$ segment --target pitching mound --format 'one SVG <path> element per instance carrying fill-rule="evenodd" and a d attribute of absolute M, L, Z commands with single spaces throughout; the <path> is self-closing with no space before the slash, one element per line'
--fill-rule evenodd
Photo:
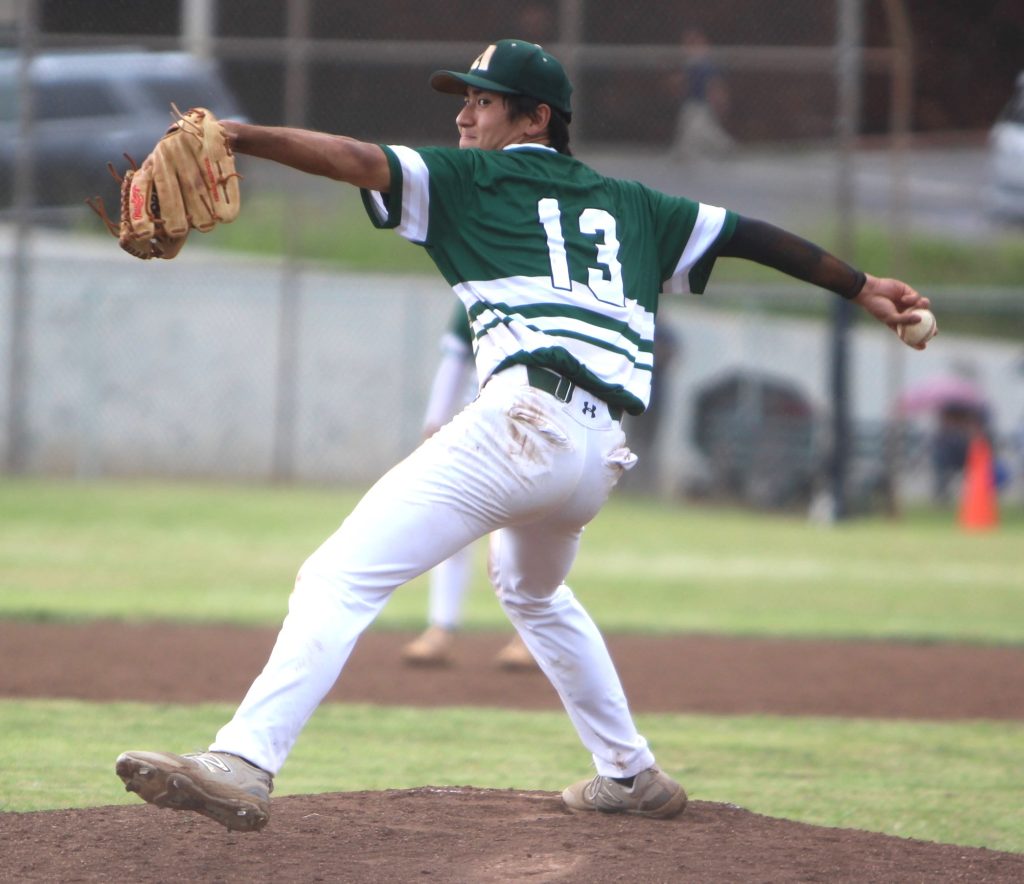
<path fill-rule="evenodd" d="M 272 824 L 258 835 L 229 833 L 202 817 L 144 806 L 0 815 L 0 839 L 5 844 L 4 881 L 139 882 L 194 881 L 499 882 L 668 882 L 672 881 L 871 882 L 921 881 L 1018 882 L 1024 879 L 1024 856 L 901 839 L 864 832 L 823 828 L 760 816 L 733 806 L 694 801 L 682 816 L 668 822 L 567 812 L 553 793 L 442 787 L 402 791 L 285 797 L 274 802 Z"/>

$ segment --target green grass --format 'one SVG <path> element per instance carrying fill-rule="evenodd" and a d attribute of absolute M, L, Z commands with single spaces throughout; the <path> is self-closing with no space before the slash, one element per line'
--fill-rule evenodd
<path fill-rule="evenodd" d="M 759 813 L 822 825 L 880 831 L 905 837 L 1022 852 L 1024 848 L 1024 774 L 1019 755 L 1024 725 L 986 722 L 936 724 L 764 716 L 738 717 L 639 715 L 638 721 L 665 769 L 685 783 L 692 799 L 734 803 Z M 573 778 L 587 776 L 587 761 L 564 714 L 458 708 L 438 710 L 326 704 L 316 712 L 275 784 L 275 795 L 439 785 L 559 790 Z M 71 701 L 0 701 L 0 712 L 6 724 L 0 759 L 5 785 L 0 810 L 15 811 L 135 803 L 112 773 L 114 756 L 125 748 L 201 749 L 231 713 L 229 706 L 210 704 L 194 707 L 121 703 L 100 705 Z"/>
<path fill-rule="evenodd" d="M 619 497 L 589 527 L 570 583 L 605 630 L 951 640 L 1024 645 L 1024 584 L 1021 542 L 1024 512 L 1004 511 L 999 530 L 983 535 L 962 533 L 952 511 L 918 511 L 899 521 L 866 518 L 828 529 L 799 518 L 661 504 Z M 133 482 L 88 483 L 2 479 L 0 491 L 0 616 L 15 619 L 165 619 L 277 625 L 298 565 L 340 522 L 358 496 L 352 490 Z M 939 841 L 1024 852 L 1024 771 L 1019 762 L 1024 726 L 1018 723 L 868 721 L 812 718 L 643 715 L 637 717 L 664 767 L 682 778 L 695 799 L 731 802 L 768 815 Z M 277 782 L 278 794 L 436 785 L 557 789 L 586 772 L 587 761 L 564 714 L 467 709 L 420 710 L 327 704 L 318 710 Z M 227 705 L 179 706 L 0 700 L 0 810 L 16 811 L 130 802 L 110 770 L 114 755 L 124 748 L 200 749 L 233 711 Z M 419 628 L 425 616 L 425 580 L 399 590 L 378 622 L 381 628 Z M 468 628 L 498 628 L 505 621 L 484 580 L 482 543 L 468 609 Z"/>
<path fill-rule="evenodd" d="M 285 197 L 265 192 L 246 200 L 244 211 L 234 223 L 218 227 L 205 242 L 208 246 L 262 256 L 286 253 L 290 244 L 297 258 L 330 264 L 352 271 L 381 271 L 391 273 L 420 273 L 436 275 L 437 271 L 424 249 L 412 245 L 391 231 L 381 231 L 372 226 L 366 215 L 358 192 L 352 188 L 325 182 L 324 188 L 330 199 L 308 195 L 293 195 L 286 209 L 283 205 Z M 281 219 L 288 218 L 288 229 Z"/>
<path fill-rule="evenodd" d="M 1004 512 L 999 531 L 980 535 L 961 532 L 952 511 L 914 513 L 897 522 L 872 517 L 829 529 L 799 518 L 654 503 L 615 497 L 588 530 L 570 584 L 605 630 L 645 632 L 708 632 L 757 635 L 880 637 L 1024 644 L 1024 557 L 1020 543 L 1024 512 Z M 352 490 L 147 483 L 82 483 L 0 479 L 0 616 L 9 618 L 221 621 L 277 626 L 282 618 L 295 573 L 306 556 L 339 525 L 358 497 Z M 422 578 L 396 592 L 377 624 L 384 628 L 418 628 L 425 617 L 426 581 Z M 486 583 L 482 542 L 466 612 L 468 629 L 497 628 L 506 622 Z"/>

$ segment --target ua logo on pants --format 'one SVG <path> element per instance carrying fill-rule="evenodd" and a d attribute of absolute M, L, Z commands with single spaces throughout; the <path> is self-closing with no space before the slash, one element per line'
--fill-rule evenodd
<path fill-rule="evenodd" d="M 596 406 L 588 401 L 584 401 L 582 405 L 582 413 L 587 415 L 592 418 L 596 418 Z"/>

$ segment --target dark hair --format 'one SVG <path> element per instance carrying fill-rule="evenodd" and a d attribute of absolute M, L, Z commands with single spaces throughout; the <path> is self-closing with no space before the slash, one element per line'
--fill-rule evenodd
<path fill-rule="evenodd" d="M 551 113 L 548 129 L 549 144 L 558 152 L 569 156 L 573 155 L 569 146 L 570 137 L 569 128 L 569 120 L 564 113 L 549 105 Z M 544 102 L 528 96 L 516 94 L 503 95 L 506 109 L 510 119 L 514 119 L 523 116 L 535 117 L 538 107 Z"/>

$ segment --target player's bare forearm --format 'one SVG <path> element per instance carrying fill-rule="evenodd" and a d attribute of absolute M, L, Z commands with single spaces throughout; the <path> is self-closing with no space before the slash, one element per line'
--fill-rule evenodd
<path fill-rule="evenodd" d="M 239 153 L 270 160 L 310 174 L 321 176 L 382 192 L 388 192 L 390 188 L 390 172 L 385 154 L 379 145 L 359 141 L 348 137 L 294 128 L 257 126 L 225 120 L 223 124 L 231 148 Z"/>

